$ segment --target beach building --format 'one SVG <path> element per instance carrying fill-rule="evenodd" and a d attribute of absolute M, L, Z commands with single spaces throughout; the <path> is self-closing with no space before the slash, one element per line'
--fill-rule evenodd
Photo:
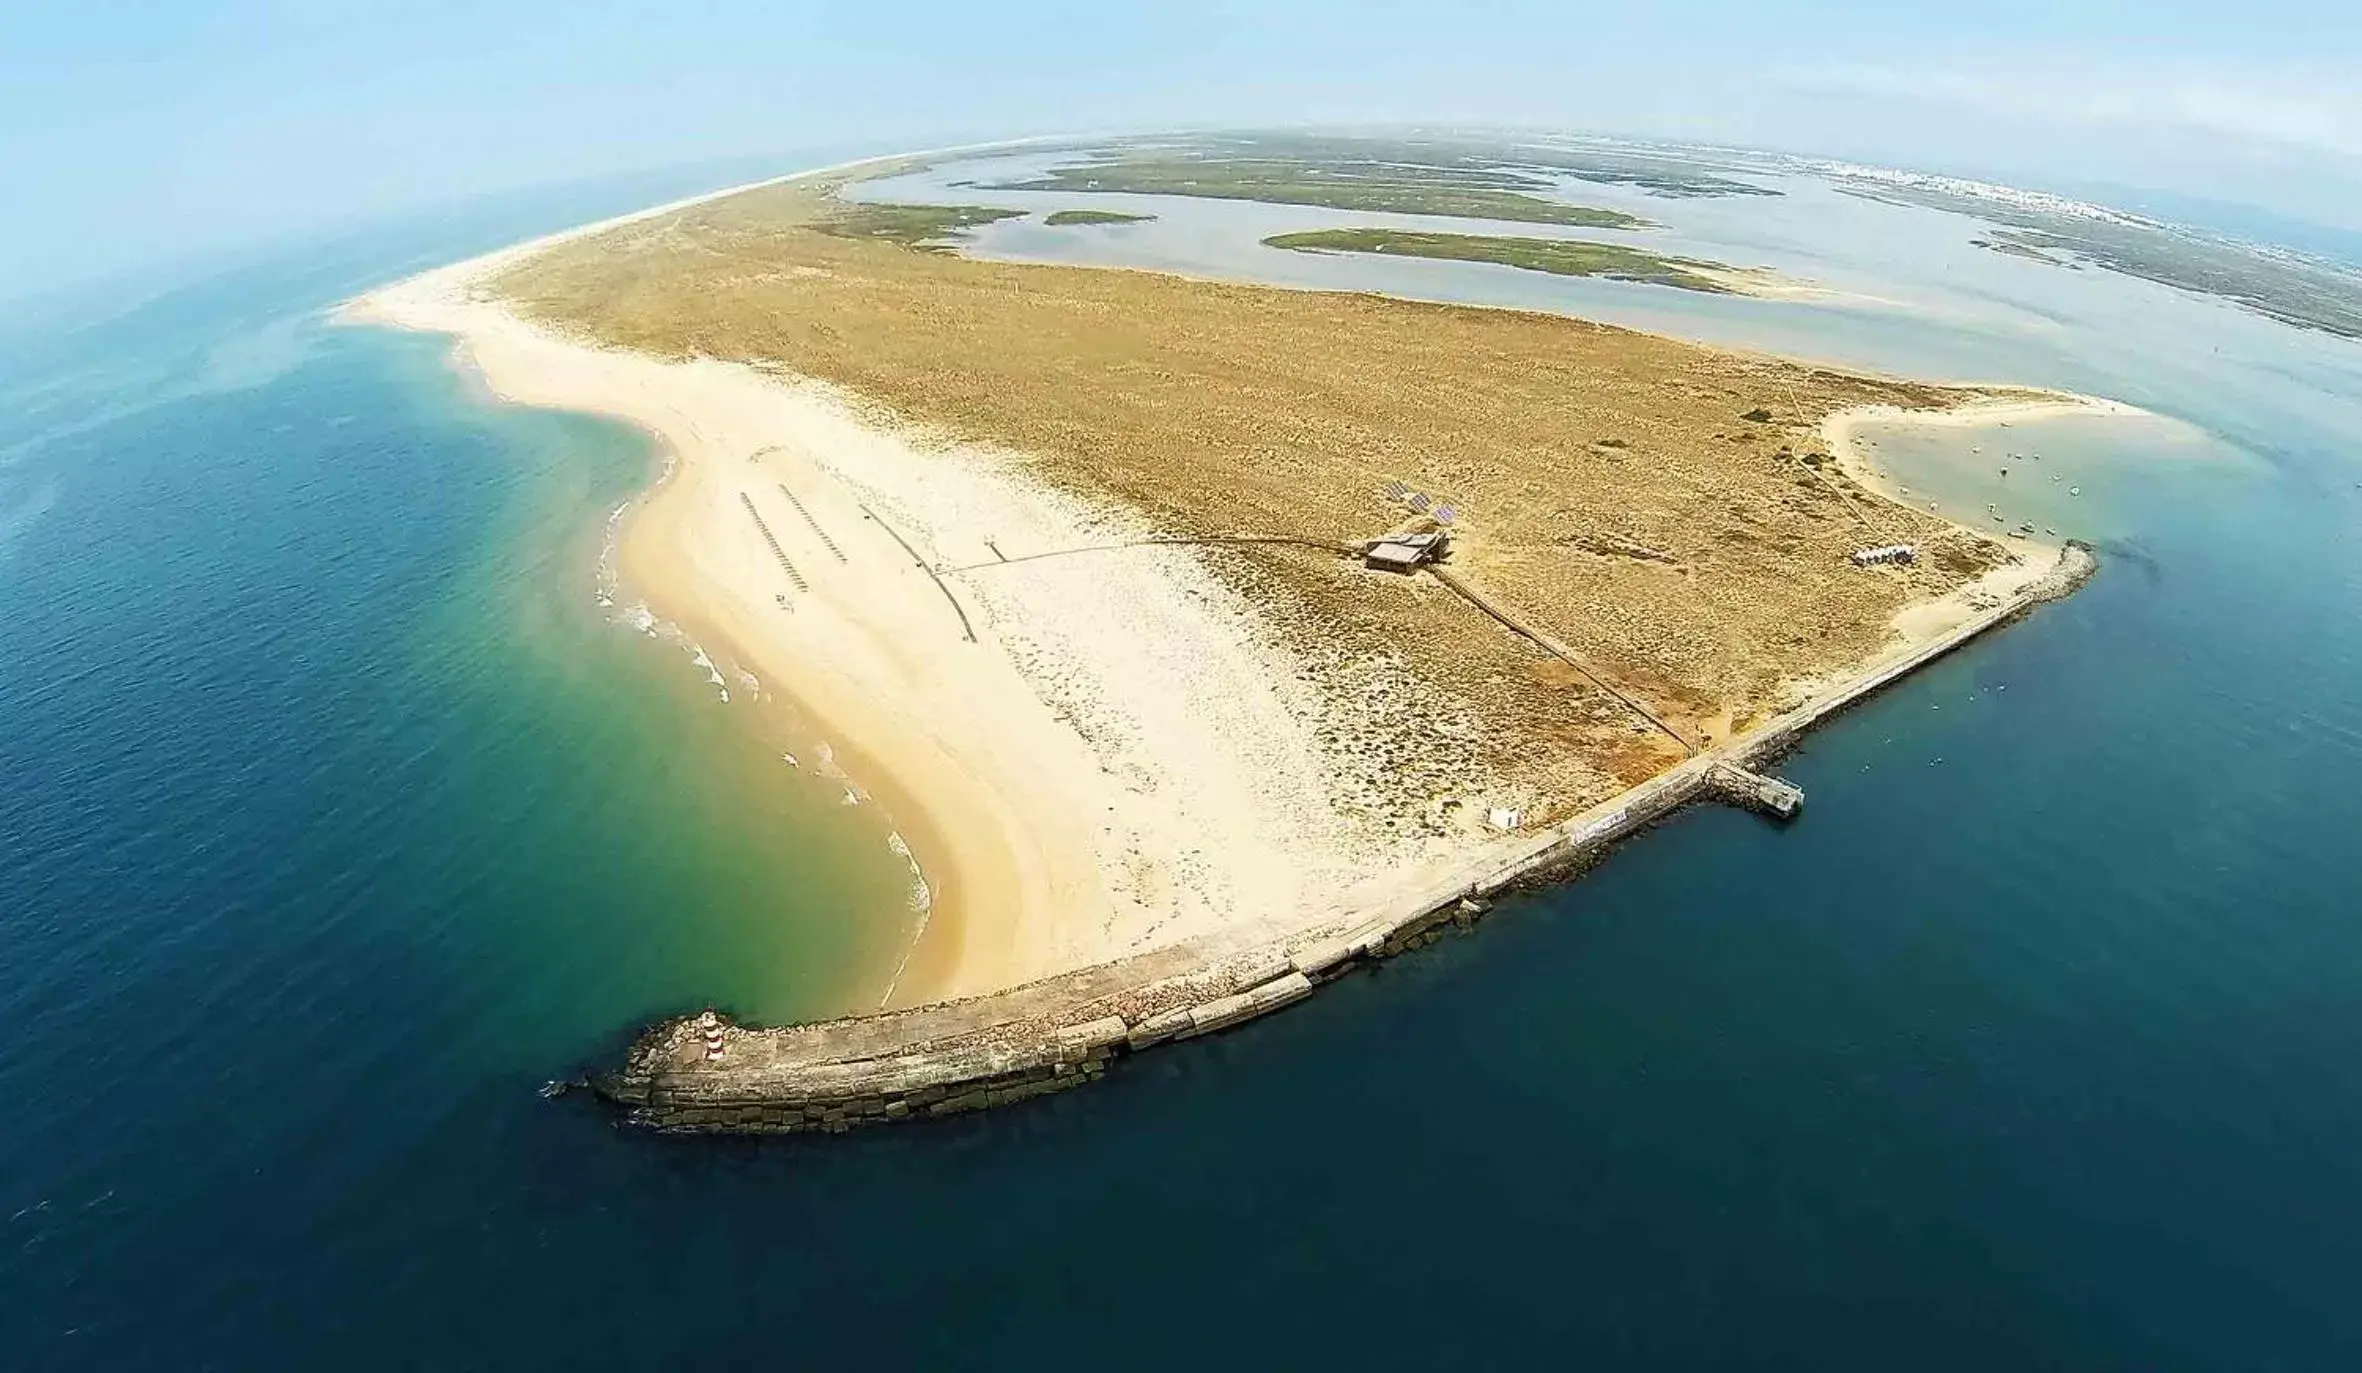
<path fill-rule="evenodd" d="M 1414 534 L 1390 535 L 1372 543 L 1365 549 L 1365 567 L 1407 574 L 1440 557 L 1448 546 L 1447 537 L 1441 530 Z"/>

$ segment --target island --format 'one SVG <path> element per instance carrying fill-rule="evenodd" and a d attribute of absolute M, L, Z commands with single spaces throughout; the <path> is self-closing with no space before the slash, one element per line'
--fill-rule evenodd
<path fill-rule="evenodd" d="M 1323 207 L 1353 211 L 1475 218 L 1616 229 L 1646 228 L 1648 221 L 1623 211 L 1571 204 L 1547 198 L 1548 179 L 1527 171 L 1431 161 L 1379 160 L 1375 158 L 1323 159 L 1258 150 L 1237 154 L 1194 146 L 1174 149 L 1132 149 L 1113 156 L 1054 168 L 1038 177 L 996 184 L 992 189 L 1067 193 L 1160 194 Z"/>
<path fill-rule="evenodd" d="M 1746 293 L 1752 289 L 1749 274 L 1723 264 L 1670 256 L 1627 245 L 1578 240 L 1405 231 L 1374 228 L 1348 228 L 1287 233 L 1263 238 L 1264 246 L 1296 251 L 1360 253 L 1486 263 L 1565 276 L 1594 277 L 1721 294 Z"/>
<path fill-rule="evenodd" d="M 1052 212 L 1042 221 L 1050 227 L 1116 225 L 1153 221 L 1157 216 L 1090 209 L 1068 209 Z"/>
<path fill-rule="evenodd" d="M 2078 267 L 2072 261 L 2052 255 L 2035 241 L 2015 231 L 1997 230 L 1984 237 L 1970 239 L 1971 245 L 1989 251 L 2051 266 Z"/>
<path fill-rule="evenodd" d="M 862 203 L 861 184 L 928 164 L 901 157 L 790 177 L 597 224 L 418 276 L 353 301 L 345 317 L 449 334 L 495 394 L 514 403 L 600 412 L 646 428 L 670 455 L 669 475 L 623 522 L 617 572 L 714 655 L 788 699 L 895 821 L 932 901 L 927 927 L 877 1004 L 808 1026 L 752 1026 L 710 1010 L 657 1024 L 592 1085 L 644 1125 L 680 1131 L 826 1130 L 995 1105 L 1090 1080 L 1117 1056 L 1241 1023 L 1480 914 L 1499 892 L 1573 872 L 1681 805 L 1716 798 L 1787 817 L 1803 798 L 1763 769 L 1815 721 L 2088 576 L 2084 548 L 2004 542 L 1888 496 L 1851 449 L 1849 417 L 1992 424 L 2090 405 L 2054 392 L 1925 384 L 1717 348 L 1558 315 L 961 255 L 961 233 L 1020 210 Z M 1525 213 L 1511 187 L 1342 170 L 1338 199 L 1479 195 L 1490 210 Z M 1269 174 L 1253 193 L 1306 194 L 1308 165 Z"/>

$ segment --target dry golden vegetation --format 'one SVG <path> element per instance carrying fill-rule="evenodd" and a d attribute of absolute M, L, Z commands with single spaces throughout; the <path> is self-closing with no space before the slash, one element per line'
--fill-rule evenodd
<path fill-rule="evenodd" d="M 1898 608 L 1951 590 L 2009 554 L 1991 541 L 1853 489 L 1814 449 L 1822 416 L 1861 403 L 1950 406 L 1969 394 L 1749 356 L 1563 317 L 1201 281 L 1141 272 L 990 263 L 815 230 L 848 212 L 829 186 L 803 182 L 749 192 L 564 244 L 509 271 L 495 286 L 536 318 L 603 342 L 668 355 L 733 359 L 828 381 L 928 432 L 1019 450 L 1062 487 L 1128 504 L 1177 535 L 1285 534 L 1358 542 L 1413 518 L 1391 485 L 1427 493 L 1459 514 L 1452 571 L 1565 644 L 1692 739 L 1736 729 L 1780 706 L 1783 684 L 1857 664 L 1881 648 Z M 1450 822 L 1437 808 L 1479 771 L 1529 795 L 1540 816 L 1568 813 L 1670 764 L 1680 751 L 1567 665 L 1511 634 L 1430 579 L 1392 577 L 1313 550 L 1254 547 L 1206 554 L 1259 604 L 1331 701 L 1330 745 L 1363 779 L 1367 811 L 1424 826 Z M 1853 569 L 1851 550 L 1906 539 L 1935 552 L 1915 568 Z"/>

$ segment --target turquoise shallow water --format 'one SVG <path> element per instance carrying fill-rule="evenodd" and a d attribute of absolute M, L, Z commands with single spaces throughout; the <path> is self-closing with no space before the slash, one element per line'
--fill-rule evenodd
<path fill-rule="evenodd" d="M 2157 293 L 2065 287 L 2042 350 L 2016 353 L 2025 284 L 1984 282 L 1992 316 L 1776 315 L 1827 354 L 2099 389 L 2166 410 L 2204 433 L 2162 454 L 2129 437 L 2051 435 L 2046 460 L 2077 462 L 2106 570 L 2088 590 L 1848 714 L 1789 763 L 1811 807 L 1785 832 L 1718 810 L 1681 816 L 1572 888 L 1513 902 L 1480 929 L 1236 1034 L 1143 1058 L 1095 1089 L 985 1118 L 828 1141 L 679 1143 L 611 1129 L 595 1108 L 535 1097 L 540 1080 L 611 1052 L 642 1018 L 709 1000 L 773 1017 L 842 1005 L 891 951 L 902 876 L 869 821 L 755 749 L 681 651 L 608 624 L 591 598 L 600 520 L 651 471 L 643 443 L 602 423 L 486 407 L 426 340 L 319 326 L 327 301 L 415 266 L 668 193 L 642 185 L 409 228 L 246 268 L 72 335 L 8 340 L 0 453 L 0 1149 L 0 1346 L 10 1367 L 400 1367 L 1311 1362 L 1416 1367 L 1549 1363 L 1839 1367 L 2342 1368 L 2362 1342 L 2351 1277 L 2362 1270 L 2362 874 L 2350 777 L 2362 763 L 2361 351 Z M 1896 455 L 1981 501 L 1963 454 Z M 1700 315 L 1701 332 L 1773 326 Z"/>

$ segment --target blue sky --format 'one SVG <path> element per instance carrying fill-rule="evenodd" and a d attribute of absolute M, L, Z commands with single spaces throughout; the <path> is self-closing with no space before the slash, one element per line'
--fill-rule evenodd
<path fill-rule="evenodd" d="M 1828 154 L 2068 188 L 2121 185 L 2257 206 L 2316 223 L 2362 230 L 2362 5 L 2343 3 L 2130 3 L 2126 0 L 1966 0 L 1917 8 L 1856 3 L 1596 5 L 1539 0 L 986 3 L 687 0 L 549 5 L 388 0 L 372 4 L 14 2 L 0 27 L 0 155 L 14 209 L 0 220 L 0 297 L 311 234 L 508 189 L 690 162 L 866 144 L 901 146 L 1019 134 L 1219 123 L 1463 121 L 1681 137 Z"/>

